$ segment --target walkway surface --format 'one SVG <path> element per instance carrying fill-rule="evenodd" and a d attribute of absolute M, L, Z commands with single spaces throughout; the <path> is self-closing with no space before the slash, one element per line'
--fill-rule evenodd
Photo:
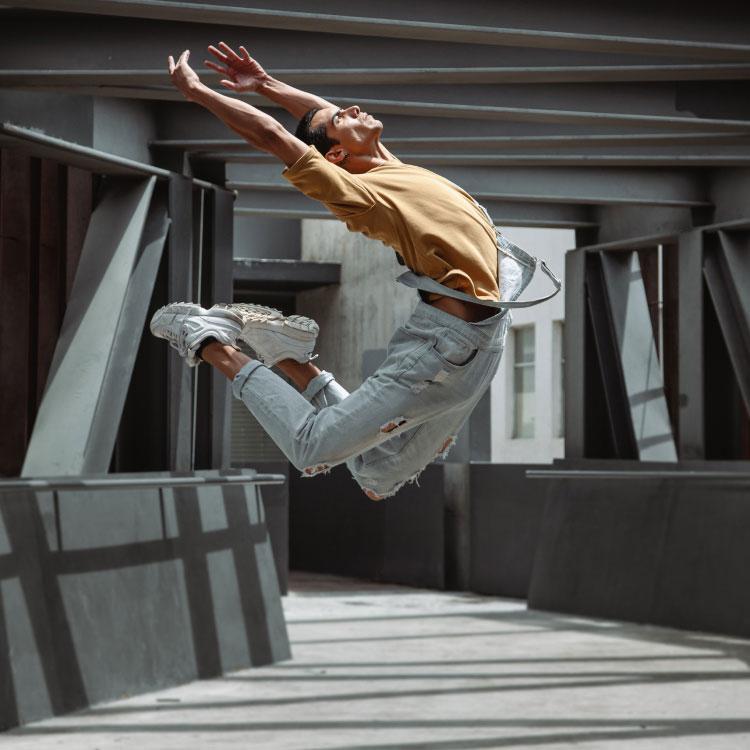
<path fill-rule="evenodd" d="M 82 750 L 120 748 L 192 750 L 214 748 L 319 748 L 357 750 L 452 750 L 488 748 L 667 750 L 750 748 L 750 642 L 698 634 L 527 611 L 522 602 L 458 593 L 436 592 L 297 574 L 285 602 L 294 660 L 108 704 L 80 714 L 40 722 L 0 736 L 1 748 Z"/>

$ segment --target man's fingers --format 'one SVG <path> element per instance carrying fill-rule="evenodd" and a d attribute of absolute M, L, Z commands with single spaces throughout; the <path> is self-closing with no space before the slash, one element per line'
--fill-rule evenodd
<path fill-rule="evenodd" d="M 190 54 L 190 50 L 185 50 L 181 55 L 178 61 L 178 65 L 184 64 L 188 64 Z"/>
<path fill-rule="evenodd" d="M 231 77 L 233 75 L 233 71 L 230 69 L 219 65 L 207 60 L 203 62 L 205 66 L 221 74 L 222 75 Z"/>
<path fill-rule="evenodd" d="M 175 67 L 173 56 L 169 55 L 171 56 L 168 56 L 168 69 L 171 76 L 174 73 Z"/>
<path fill-rule="evenodd" d="M 252 59 L 249 53 L 245 47 L 241 45 L 240 45 L 239 49 L 243 57 L 246 62 L 250 62 Z"/>
<path fill-rule="evenodd" d="M 240 61 L 242 60 L 230 46 L 223 42 L 219 42 L 219 46 L 227 55 L 231 61 Z"/>
<path fill-rule="evenodd" d="M 232 90 L 234 90 L 237 88 L 235 83 L 234 82 L 229 80 L 224 79 L 219 82 L 226 87 Z"/>
<path fill-rule="evenodd" d="M 227 56 L 213 45 L 209 45 L 208 49 L 219 61 L 224 63 L 228 62 Z"/>

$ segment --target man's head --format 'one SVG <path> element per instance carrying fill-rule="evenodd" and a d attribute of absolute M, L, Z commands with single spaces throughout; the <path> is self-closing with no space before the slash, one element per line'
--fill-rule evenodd
<path fill-rule="evenodd" d="M 344 109 L 332 107 L 318 109 L 310 109 L 300 121 L 295 133 L 296 137 L 309 145 L 313 145 L 331 162 L 347 168 L 358 158 L 378 155 L 378 140 L 383 127 L 381 122 L 361 110 L 357 105 Z"/>

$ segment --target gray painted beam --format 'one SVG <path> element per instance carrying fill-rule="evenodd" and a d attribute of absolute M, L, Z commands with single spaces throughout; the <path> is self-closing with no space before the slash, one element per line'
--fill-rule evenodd
<path fill-rule="evenodd" d="M 654 206 L 639 206 L 620 205 L 616 206 L 600 206 L 597 212 L 599 224 L 598 241 L 604 243 L 642 233 L 655 234 L 672 234 L 676 235 L 691 230 L 694 226 L 693 211 L 688 207 Z"/>
<path fill-rule="evenodd" d="M 501 84 L 681 81 L 704 80 L 744 80 L 750 78 L 750 64 L 704 64 L 660 65 L 625 65 L 478 67 L 363 68 L 293 69 L 267 70 L 269 74 L 293 86 L 347 85 L 462 84 Z M 67 86 L 120 86 L 133 87 L 170 85 L 169 78 L 163 68 L 122 70 L 12 69 L 0 69 L 0 86 L 8 87 Z M 200 75 L 204 82 L 216 85 L 223 76 L 205 69 Z"/>
<path fill-rule="evenodd" d="M 220 23 L 239 27 L 268 28 L 313 32 L 472 44 L 612 52 L 747 61 L 750 56 L 750 45 L 742 44 L 620 36 L 608 34 L 593 34 L 442 23 L 262 9 L 204 3 L 185 2 L 178 4 L 159 0 L 67 0 L 63 8 L 54 0 L 23 0 L 19 7 L 80 13 L 122 16 L 206 24 Z"/>
<path fill-rule="evenodd" d="M 628 250 L 654 246 L 675 241 L 677 238 L 672 231 L 659 234 L 638 236 L 623 238 L 610 242 L 586 245 L 582 245 L 578 248 L 590 253 L 613 250 Z M 748 218 L 708 224 L 703 224 L 696 228 L 696 231 L 707 232 L 713 232 L 722 230 L 729 231 L 744 231 L 750 229 L 750 216 Z"/>
<path fill-rule="evenodd" d="M 509 106 L 494 106 L 440 102 L 365 98 L 355 94 L 350 98 L 330 97 L 331 103 L 343 105 L 355 103 L 367 111 L 378 115 L 403 114 L 414 116 L 459 118 L 473 120 L 512 121 L 566 124 L 583 124 L 655 128 L 662 128 L 676 131 L 680 130 L 730 132 L 750 129 L 750 121 L 735 119 L 706 118 L 691 116 L 677 116 L 605 111 L 601 112 L 560 108 Z"/>
<path fill-rule="evenodd" d="M 168 301 L 191 300 L 193 295 L 192 260 L 193 238 L 192 234 L 193 220 L 192 210 L 193 202 L 193 188 L 190 179 L 175 174 L 170 177 L 169 188 L 169 213 L 172 221 L 168 240 Z M 169 468 L 174 471 L 187 471 L 193 469 L 193 435 L 194 421 L 193 414 L 195 379 L 195 369 L 186 367 L 184 361 L 175 350 L 170 347 L 168 365 L 168 417 L 169 421 L 168 446 Z"/>
<path fill-rule="evenodd" d="M 454 44 L 444 42 L 326 34 L 313 32 L 238 27 L 231 24 L 203 26 L 179 21 L 144 20 L 135 18 L 56 13 L 54 23 L 41 22 L 35 14 L 3 11 L 3 44 L 0 48 L 0 70 L 28 69 L 30 60 L 36 70 L 70 70 L 95 72 L 100 70 L 165 71 L 165 55 L 190 48 L 195 55 L 204 55 L 208 43 L 223 39 L 233 44 L 244 44 L 269 72 L 290 69 L 338 69 L 342 60 L 365 61 L 370 68 L 390 68 L 396 60 L 401 68 L 441 68 L 447 65 L 458 68 L 534 68 L 541 66 L 552 68 L 606 66 L 662 66 L 665 60 L 659 55 L 629 55 L 609 51 L 600 53 L 533 48 Z M 686 56 L 669 63 L 694 66 L 696 59 Z M 741 34 L 741 25 L 732 25 L 733 32 Z M 314 58 L 315 68 L 309 67 Z"/>
<path fill-rule="evenodd" d="M 564 414 L 565 458 L 585 458 L 585 431 L 586 386 L 585 379 L 586 312 L 585 271 L 586 254 L 578 251 L 568 251 L 565 257 L 565 324 L 563 329 L 564 389 Z"/>
<path fill-rule="evenodd" d="M 341 275 L 341 263 L 309 262 L 286 259 L 235 258 L 233 265 L 234 290 L 276 289 L 287 291 L 295 291 L 339 284 Z"/>
<path fill-rule="evenodd" d="M 210 245 L 211 285 L 210 289 L 211 303 L 224 301 L 231 302 L 233 297 L 233 193 L 219 188 L 215 188 L 209 192 L 211 223 Z M 231 383 L 213 367 L 210 374 L 211 380 L 211 440 L 212 468 L 228 468 L 231 460 Z"/>
<path fill-rule="evenodd" d="M 323 204 L 298 193 L 290 184 L 269 183 L 268 186 L 229 182 L 226 188 L 238 190 L 238 197 L 235 203 L 234 215 L 309 218 L 333 218 Z M 510 226 L 528 226 L 569 228 L 592 227 L 597 225 L 595 210 L 584 205 L 496 200 L 485 195 L 481 201 L 497 225 Z"/>
<path fill-rule="evenodd" d="M 624 382 L 629 403 L 631 419 L 640 461 L 677 461 L 677 453 L 671 426 L 646 295 L 637 253 L 602 254 L 602 267 L 607 288 L 614 331 L 617 338 Z"/>
<path fill-rule="evenodd" d="M 694 153 L 686 153 L 686 147 L 677 147 L 669 152 L 641 153 L 630 150 L 620 153 L 602 153 L 581 150 L 577 153 L 565 154 L 557 152 L 536 154 L 443 152 L 435 153 L 396 151 L 395 155 L 402 161 L 412 164 L 429 166 L 442 165 L 483 166 L 525 166 L 532 167 L 540 165 L 550 167 L 561 166 L 584 167 L 656 167 L 660 166 L 681 167 L 737 167 L 750 166 L 750 146 L 736 146 L 716 153 L 711 148 L 693 149 Z M 197 163 L 208 161 L 245 164 L 264 164 L 273 162 L 261 153 L 209 152 L 193 156 Z"/>
<path fill-rule="evenodd" d="M 29 123 L 29 128 L 6 122 L 0 125 L 0 144 L 20 146 L 26 151 L 37 157 L 51 159 L 99 173 L 126 176 L 142 176 L 155 175 L 165 180 L 169 175 L 167 171 L 153 166 L 44 134 L 33 130 L 33 123 Z"/>
<path fill-rule="evenodd" d="M 382 142 L 391 150 L 445 149 L 451 152 L 470 150 L 474 151 L 486 149 L 496 150 L 550 148 L 554 149 L 615 147 L 654 146 L 681 148 L 697 145 L 703 146 L 716 145 L 750 144 L 750 131 L 743 133 L 673 133 L 596 135 L 592 134 L 529 136 L 462 136 L 382 138 Z M 256 149 L 244 140 L 231 138 L 219 139 L 202 139 L 198 137 L 191 139 L 153 140 L 149 145 L 153 148 L 191 152 L 221 154 L 225 152 L 242 153 L 258 153 Z"/>
<path fill-rule="evenodd" d="M 588 320 L 592 336 L 586 345 L 594 347 L 586 355 L 597 353 L 598 376 L 593 371 L 593 358 L 589 359 L 585 373 L 601 378 L 603 389 L 603 401 L 608 419 L 604 418 L 604 413 L 588 392 L 584 412 L 585 451 L 589 455 L 600 455 L 597 440 L 606 440 L 607 432 L 603 427 L 607 424 L 613 457 L 620 459 L 635 459 L 638 455 L 635 432 L 623 370 L 623 365 L 617 333 L 614 327 L 611 302 L 602 266 L 601 254 L 585 260 L 585 279 Z"/>
<path fill-rule="evenodd" d="M 704 256 L 704 275 L 718 319 L 746 410 L 750 411 L 750 232 L 719 232 L 719 245 Z"/>
<path fill-rule="evenodd" d="M 565 108 L 564 94 L 558 95 L 553 89 L 549 106 L 511 106 L 501 106 L 445 101 L 415 101 L 411 99 L 415 92 L 410 90 L 402 100 L 377 98 L 361 94 L 372 94 L 371 90 L 360 90 L 347 93 L 323 91 L 316 92 L 334 104 L 344 106 L 356 103 L 366 110 L 379 115 L 402 115 L 435 118 L 455 118 L 463 120 L 487 120 L 495 122 L 518 122 L 551 123 L 559 125 L 583 124 L 595 126 L 646 128 L 686 131 L 701 131 L 732 132 L 750 129 L 750 121 L 741 119 L 729 119 L 659 114 L 591 110 L 586 108 Z M 68 86 L 38 86 L 36 90 L 81 95 L 181 102 L 185 99 L 174 87 Z M 274 109 L 274 104 L 254 94 L 242 94 L 238 96 L 253 105 Z M 472 102 L 469 92 L 460 92 L 453 98 L 460 98 L 464 102 Z M 481 100 L 488 100 L 486 94 Z"/>
<path fill-rule="evenodd" d="M 659 166 L 690 167 L 728 166 L 733 167 L 750 166 L 750 150 L 745 152 L 729 154 L 705 154 L 701 155 L 683 154 L 591 154 L 582 153 L 561 155 L 557 154 L 501 154 L 488 155 L 479 154 L 398 154 L 402 161 L 419 165 L 514 166 L 522 166 L 533 167 L 539 165 L 550 167 L 563 166 L 590 167 L 655 167 Z"/>
<path fill-rule="evenodd" d="M 700 230 L 679 235 L 678 292 L 678 374 L 679 412 L 679 431 L 678 438 L 680 459 L 703 459 L 705 455 L 704 367 L 704 359 L 702 333 L 704 328 L 703 301 L 703 234 Z"/>
<path fill-rule="evenodd" d="M 39 410 L 21 475 L 78 475 L 84 473 L 107 473 L 116 434 L 108 434 L 105 425 L 119 425 L 122 405 L 110 402 L 117 379 L 115 370 L 120 370 L 126 388 L 134 361 L 133 352 L 123 361 L 112 360 L 123 336 L 139 338 L 136 330 L 120 330 L 118 320 L 128 305 L 128 294 L 132 273 L 147 269 L 135 265 L 143 258 L 148 266 L 157 249 L 158 231 L 153 235 L 154 224 L 149 226 L 148 247 L 141 246 L 155 181 L 153 177 L 140 181 L 112 181 L 92 215 L 45 391 Z M 101 445 L 92 444 L 92 438 L 106 436 L 109 443 Z"/>
<path fill-rule="evenodd" d="M 151 201 L 139 251 L 134 263 L 116 327 L 108 365 L 101 387 L 98 409 L 102 414 L 93 422 L 88 438 L 87 454 L 82 473 L 89 473 L 106 471 L 110 463 L 128 390 L 142 335 L 150 335 L 146 329 L 150 304 L 170 223 L 166 196 L 156 192 Z"/>
<path fill-rule="evenodd" d="M 464 188 L 478 200 L 506 200 L 547 203 L 581 203 L 597 205 L 618 204 L 710 207 L 705 184 L 699 174 L 677 169 L 660 169 L 634 168 L 626 170 L 604 167 L 594 170 L 572 167 L 543 168 L 467 166 L 436 166 L 434 171 Z M 288 183 L 280 177 L 281 168 L 277 163 L 270 162 L 260 165 L 248 165 L 233 163 L 227 164 L 227 185 L 238 186 L 238 183 L 252 183 L 265 190 L 285 189 Z"/>
<path fill-rule="evenodd" d="M 34 156 L 60 162 L 100 174 L 127 177 L 142 177 L 153 176 L 163 179 L 169 179 L 171 172 L 154 166 L 34 131 L 29 128 L 8 123 L 0 124 L 0 144 L 18 147 Z M 194 179 L 192 183 L 210 187 L 208 183 Z"/>

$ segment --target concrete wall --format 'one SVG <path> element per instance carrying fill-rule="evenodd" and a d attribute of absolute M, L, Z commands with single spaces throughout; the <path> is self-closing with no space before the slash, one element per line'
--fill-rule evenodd
<path fill-rule="evenodd" d="M 420 478 L 421 487 L 408 486 L 392 498 L 374 504 L 365 498 L 342 466 L 314 479 L 291 478 L 291 565 L 296 568 L 420 586 L 466 589 L 496 596 L 527 598 L 531 608 L 750 637 L 750 549 L 745 538 L 750 519 L 750 502 L 746 483 L 629 479 L 529 480 L 525 471 L 549 465 L 469 464 L 464 499 L 468 513 L 468 527 L 456 510 L 454 465 L 432 463 Z M 638 470 L 638 463 L 587 461 L 567 468 Z M 678 464 L 678 469 L 742 470 L 737 463 Z M 468 564 L 468 577 L 462 582 L 463 557 Z M 649 469 L 677 467 L 650 464 Z"/>
<path fill-rule="evenodd" d="M 234 486 L 159 490 L 38 493 L 17 492 L 0 495 L 0 729 L 121 697 L 288 658 L 290 654 L 263 506 L 254 488 Z"/>
<path fill-rule="evenodd" d="M 622 479 L 550 480 L 544 516 L 541 520 L 528 604 L 535 608 L 750 637 L 750 548 L 745 535 L 750 521 L 750 499 L 747 482 L 722 481 Z M 748 462 L 698 462 L 677 465 L 683 469 L 748 471 Z M 619 468 L 637 472 L 636 462 L 589 462 L 580 468 Z M 675 470 L 676 464 L 665 464 L 662 468 Z M 649 470 L 661 467 L 650 463 Z"/>
<path fill-rule="evenodd" d="M 290 480 L 290 564 L 292 569 L 323 572 L 424 587 L 443 589 L 445 579 L 444 550 L 444 464 L 430 464 L 420 476 L 419 483 L 405 486 L 395 497 L 374 503 L 363 494 L 344 465 L 336 467 L 329 473 L 310 478 L 303 478 L 293 471 Z"/>
<path fill-rule="evenodd" d="M 333 373 L 342 386 L 351 391 L 361 384 L 363 377 L 363 354 L 365 350 L 385 348 L 396 327 L 404 323 L 417 303 L 417 294 L 394 281 L 403 268 L 398 265 L 394 252 L 381 243 L 348 231 L 343 223 L 330 220 L 303 220 L 302 225 L 302 243 L 301 260 L 341 262 L 341 285 L 335 288 L 329 287 L 299 293 L 297 300 L 297 312 L 312 317 L 320 324 L 321 330 L 316 350 L 319 354 L 318 366 Z"/>
<path fill-rule="evenodd" d="M 296 219 L 271 218 L 259 216 L 234 215 L 234 258 L 290 259 L 300 259 L 300 220 Z"/>

